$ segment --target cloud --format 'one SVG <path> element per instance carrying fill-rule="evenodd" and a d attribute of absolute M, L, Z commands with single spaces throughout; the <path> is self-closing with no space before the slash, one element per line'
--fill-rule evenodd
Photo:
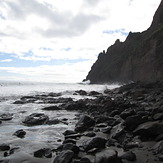
<path fill-rule="evenodd" d="M 5 60 L 0 60 L 0 62 L 12 62 L 12 59 L 3 59 Z"/>
<path fill-rule="evenodd" d="M 9 10 L 8 11 L 7 20 L 10 20 L 11 22 L 7 27 L 7 32 L 13 35 L 14 36 L 13 34 L 22 35 L 27 33 L 28 35 L 28 28 L 31 27 L 32 31 L 44 37 L 69 37 L 81 35 L 83 33 L 92 25 L 101 21 L 103 19 L 99 16 L 94 14 L 88 14 L 80 12 L 74 15 L 71 11 L 61 11 L 60 12 L 58 8 L 53 9 L 52 6 L 50 9 L 47 5 L 47 3 L 40 3 L 39 1 L 33 0 L 24 1 L 20 0 L 10 1 L 12 0 L 6 0 L 6 3 L 4 0 L 3 3 L 8 6 L 5 8 Z M 13 25 L 13 21 L 16 21 L 14 20 L 19 21 L 19 27 L 17 24 Z"/>
<path fill-rule="evenodd" d="M 11 75 L 11 80 L 14 75 L 15 74 L 19 74 L 19 80 L 21 80 L 25 79 L 31 81 L 40 81 L 44 82 L 46 78 L 46 81 L 55 82 L 77 82 L 82 81 L 84 76 L 86 76 L 88 68 L 89 70 L 92 63 L 92 61 L 90 65 L 90 61 L 82 61 L 84 62 L 72 63 L 61 65 L 55 65 L 51 66 L 47 65 L 43 65 L 38 67 L 22 67 L 18 68 L 14 67 L 0 67 L 0 71 L 8 73 Z"/>
<path fill-rule="evenodd" d="M 12 76 L 19 76 L 19 78 L 34 80 L 39 80 L 43 79 L 59 81 L 60 80 L 69 81 L 72 79 L 80 81 L 86 76 L 92 65 L 96 60 L 98 55 L 101 51 L 105 50 L 119 38 L 121 41 L 125 41 L 128 31 L 136 32 L 140 32 L 147 29 L 152 21 L 153 15 L 161 0 L 120 0 L 68 0 L 17 0 L 1 0 L 0 7 L 0 60 L 4 61 L 9 59 L 15 62 L 1 62 L 1 70 L 7 74 L 4 78 Z M 146 6 L 146 10 L 144 10 L 144 6 Z"/>
<path fill-rule="evenodd" d="M 5 18 L 1 12 L 0 13 L 0 19 L 5 20 Z"/>
<path fill-rule="evenodd" d="M 36 27 L 34 30 L 35 32 L 40 34 L 40 35 L 48 38 L 59 37 L 70 37 L 79 36 L 86 32 L 90 27 L 96 23 L 100 22 L 102 19 L 101 17 L 94 15 L 89 15 L 81 13 L 79 13 L 79 14 L 70 18 L 69 19 L 64 25 L 61 24 L 57 24 L 56 26 L 56 22 L 54 23 L 45 30 L 39 27 Z M 65 17 L 67 17 L 66 15 Z"/>

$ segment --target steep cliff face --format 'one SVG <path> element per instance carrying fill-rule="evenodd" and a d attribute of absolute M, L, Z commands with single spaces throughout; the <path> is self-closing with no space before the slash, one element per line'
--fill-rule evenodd
<path fill-rule="evenodd" d="M 107 52 L 100 53 L 97 60 L 93 65 L 91 69 L 86 78 L 86 80 L 90 80 L 92 84 L 93 83 L 98 83 L 119 82 L 142 81 L 146 82 L 163 81 L 163 2 L 162 0 L 153 18 L 151 26 L 145 31 L 141 33 L 134 33 L 130 32 L 128 36 L 124 42 L 116 41 L 114 45 L 110 46 L 107 50 Z"/>

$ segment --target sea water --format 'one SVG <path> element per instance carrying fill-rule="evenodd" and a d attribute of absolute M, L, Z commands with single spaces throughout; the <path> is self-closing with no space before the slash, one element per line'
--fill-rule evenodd
<path fill-rule="evenodd" d="M 57 147 L 62 143 L 59 140 L 63 141 L 64 137 L 62 133 L 66 130 L 74 129 L 74 126 L 77 120 L 76 119 L 77 111 L 55 110 L 57 111 L 43 111 L 42 108 L 52 105 L 53 104 L 38 104 L 34 103 L 22 104 L 12 104 L 17 100 L 23 96 L 32 95 L 47 94 L 51 92 L 56 93 L 61 93 L 61 97 L 70 97 L 74 100 L 85 98 L 92 98 L 87 96 L 74 95 L 74 92 L 78 90 L 84 90 L 88 92 L 92 91 L 96 91 L 102 93 L 107 89 L 112 89 L 117 87 L 120 85 L 106 85 L 108 84 L 101 85 L 93 84 L 93 85 L 82 83 L 47 83 L 25 82 L 14 82 L 0 81 L 0 115 L 5 113 L 9 113 L 13 114 L 13 119 L 9 121 L 3 121 L 0 125 L 0 144 L 4 143 L 9 144 L 11 148 L 17 148 L 18 153 L 23 151 L 26 156 L 32 157 L 34 151 L 38 150 L 42 148 L 49 148 L 53 149 Z M 54 125 L 49 125 L 27 126 L 23 125 L 22 121 L 24 120 L 26 116 L 27 116 L 33 113 L 43 113 L 49 116 L 50 119 L 57 119 L 61 120 L 64 118 L 68 118 L 67 124 L 61 123 Z M 15 136 L 14 137 L 13 133 L 20 129 L 23 129 L 26 133 L 25 137 L 22 139 Z M 0 158 L 4 157 L 3 156 L 3 152 L 0 152 Z M 16 160 L 15 162 L 24 162 Z M 42 160 L 37 161 L 41 162 Z"/>

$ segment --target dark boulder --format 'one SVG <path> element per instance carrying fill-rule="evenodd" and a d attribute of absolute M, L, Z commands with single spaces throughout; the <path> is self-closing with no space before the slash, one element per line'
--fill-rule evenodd
<path fill-rule="evenodd" d="M 163 133 L 161 134 L 156 137 L 156 141 L 160 141 L 163 140 Z"/>
<path fill-rule="evenodd" d="M 116 151 L 108 149 L 106 149 L 98 153 L 96 153 L 95 158 L 95 163 L 121 163 L 121 160 L 118 158 L 117 153 Z"/>
<path fill-rule="evenodd" d="M 6 121 L 14 119 L 13 118 L 13 114 L 9 113 L 5 113 L 0 115 L 0 120 L 2 121 Z"/>
<path fill-rule="evenodd" d="M 110 114 L 111 117 L 115 117 L 113 116 L 118 115 L 120 114 L 119 110 L 113 110 Z"/>
<path fill-rule="evenodd" d="M 52 120 L 48 120 L 46 123 L 46 124 L 51 125 L 55 125 L 60 123 L 61 121 L 58 119 L 50 119 Z"/>
<path fill-rule="evenodd" d="M 106 139 L 100 137 L 96 137 L 87 142 L 85 142 L 83 148 L 87 151 L 88 151 L 94 148 L 101 149 L 105 148 L 106 142 L 107 142 Z"/>
<path fill-rule="evenodd" d="M 3 151 L 10 150 L 10 145 L 8 144 L 2 143 L 4 144 L 0 144 L 0 151 Z"/>
<path fill-rule="evenodd" d="M 70 150 L 74 152 L 75 155 L 76 153 L 76 156 L 79 152 L 79 147 L 77 146 L 73 143 L 66 143 L 65 145 L 64 143 L 62 150 Z"/>
<path fill-rule="evenodd" d="M 125 132 L 124 128 L 125 130 L 125 128 L 122 123 L 121 123 L 117 125 L 112 128 L 111 133 L 111 138 L 116 139 L 122 138 L 121 137 Z"/>
<path fill-rule="evenodd" d="M 128 117 L 136 114 L 134 110 L 132 109 L 126 109 L 128 110 L 124 110 L 120 115 L 120 117 L 124 119 L 124 120 Z"/>
<path fill-rule="evenodd" d="M 83 90 L 78 90 L 80 91 L 76 91 L 74 92 L 79 94 L 80 95 L 84 95 L 82 96 L 87 95 L 87 92 Z"/>
<path fill-rule="evenodd" d="M 132 115 L 134 116 L 130 116 L 126 118 L 125 123 L 126 129 L 132 131 L 139 125 L 142 123 L 146 122 L 145 121 L 140 115 Z"/>
<path fill-rule="evenodd" d="M 65 136 L 70 135 L 77 134 L 75 131 L 71 130 L 67 130 L 62 134 Z"/>
<path fill-rule="evenodd" d="M 48 106 L 50 107 L 46 107 L 41 110 L 51 111 L 56 110 L 61 110 L 61 108 L 57 106 Z"/>
<path fill-rule="evenodd" d="M 158 113 L 154 115 L 153 118 L 155 120 L 162 120 L 163 118 L 163 113 Z"/>
<path fill-rule="evenodd" d="M 43 158 L 41 157 L 51 158 L 52 157 L 52 153 L 51 149 L 47 148 L 43 148 L 43 149 L 38 150 L 34 152 L 34 157 L 36 157 Z"/>
<path fill-rule="evenodd" d="M 95 124 L 95 120 L 92 118 L 86 115 L 85 115 L 81 116 L 81 117 L 75 126 L 75 131 L 78 132 L 83 132 L 89 129 L 89 128 L 94 126 Z"/>
<path fill-rule="evenodd" d="M 75 144 L 76 144 L 76 140 L 75 140 L 71 138 L 68 138 L 64 140 L 63 143 L 64 144 L 70 143 Z"/>
<path fill-rule="evenodd" d="M 126 159 L 124 160 L 133 161 L 131 162 L 136 161 L 136 157 L 135 153 L 131 152 L 133 151 L 129 151 L 124 153 L 120 156 L 118 156 L 122 159 Z"/>
<path fill-rule="evenodd" d="M 157 121 L 153 122 L 147 122 L 140 125 L 132 132 L 136 135 L 140 135 L 139 136 L 146 139 L 155 138 L 159 135 L 163 133 L 163 123 Z"/>
<path fill-rule="evenodd" d="M 116 118 L 103 115 L 99 115 L 95 117 L 96 123 L 96 124 L 103 123 L 108 123 L 112 121 L 115 122 L 116 120 Z"/>
<path fill-rule="evenodd" d="M 69 135 L 65 136 L 65 139 L 70 139 L 68 138 L 76 139 L 81 137 L 82 136 L 84 135 L 82 134 L 71 134 L 73 135 Z"/>
<path fill-rule="evenodd" d="M 109 134 L 112 128 L 111 126 L 107 126 L 109 127 L 102 128 L 101 131 L 102 133 Z"/>
<path fill-rule="evenodd" d="M 111 146 L 115 146 L 117 144 L 117 140 L 115 139 L 108 139 L 106 145 L 106 146 L 110 147 Z"/>
<path fill-rule="evenodd" d="M 42 113 L 34 113 L 26 117 L 24 121 L 22 122 L 25 123 L 27 125 L 40 125 L 44 124 L 49 120 L 48 116 Z"/>
<path fill-rule="evenodd" d="M 66 150 L 62 151 L 59 155 L 57 155 L 53 162 L 54 163 L 71 163 L 72 160 L 74 155 L 74 152 L 70 150 Z"/>
<path fill-rule="evenodd" d="M 163 161 L 163 155 L 161 155 L 158 157 L 159 161 Z"/>
<path fill-rule="evenodd" d="M 163 151 L 163 141 L 159 141 L 161 142 L 157 142 L 152 149 L 153 149 L 154 153 L 157 154 L 161 154 Z"/>
<path fill-rule="evenodd" d="M 67 110 L 71 110 L 69 111 L 74 110 L 78 110 L 83 111 L 81 110 L 86 110 L 87 108 L 85 101 L 81 100 L 78 101 L 69 103 L 66 105 L 65 106 L 66 111 Z"/>
<path fill-rule="evenodd" d="M 96 135 L 97 134 L 93 132 L 89 132 L 85 134 L 85 136 L 90 137 L 95 137 Z"/>
<path fill-rule="evenodd" d="M 18 130 L 12 135 L 14 135 L 20 138 L 24 138 L 26 134 L 26 132 L 22 129 Z"/>
<path fill-rule="evenodd" d="M 94 91 L 89 92 L 89 95 L 92 96 L 96 96 L 101 94 L 101 93 Z"/>

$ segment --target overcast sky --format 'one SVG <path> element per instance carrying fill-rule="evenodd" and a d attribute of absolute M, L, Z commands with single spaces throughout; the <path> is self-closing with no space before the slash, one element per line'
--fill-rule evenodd
<path fill-rule="evenodd" d="M 161 0 L 0 0 L 0 80 L 18 80 L 39 81 L 62 82 L 80 82 L 85 78 L 92 65 L 96 60 L 99 53 L 107 48 L 114 43 L 116 39 L 124 41 L 130 31 L 135 32 L 140 32 L 146 30 L 150 25 L 154 14 Z"/>

